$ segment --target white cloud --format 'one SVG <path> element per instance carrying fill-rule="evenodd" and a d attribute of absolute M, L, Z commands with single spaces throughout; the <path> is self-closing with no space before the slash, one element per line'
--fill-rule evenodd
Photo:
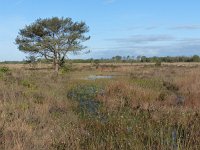
<path fill-rule="evenodd" d="M 200 29 L 200 25 L 180 25 L 178 26 L 171 27 L 168 29 L 177 30 L 199 30 Z"/>
<path fill-rule="evenodd" d="M 108 40 L 117 42 L 118 43 L 126 43 L 124 44 L 132 43 L 137 44 L 135 43 L 142 44 L 147 43 L 158 42 L 173 41 L 176 39 L 172 36 L 168 35 L 136 35 L 132 36 L 128 38 L 120 38 L 108 39 Z"/>

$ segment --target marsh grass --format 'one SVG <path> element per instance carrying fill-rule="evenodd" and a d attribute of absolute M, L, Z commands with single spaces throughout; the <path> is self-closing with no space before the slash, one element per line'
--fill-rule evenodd
<path fill-rule="evenodd" d="M 18 150 L 41 149 L 56 149 L 60 150 L 67 149 L 100 149 L 182 149 L 191 150 L 200 149 L 200 137 L 199 123 L 200 125 L 199 98 L 200 84 L 199 80 L 200 72 L 198 66 L 193 67 L 187 66 L 179 67 L 174 65 L 168 66 L 164 63 L 160 68 L 153 65 L 120 65 L 113 67 L 108 65 L 103 69 L 99 70 L 87 64 L 86 68 L 90 68 L 92 70 L 84 69 L 86 67 L 76 64 L 72 71 L 61 73 L 57 76 L 50 70 L 37 69 L 33 70 L 17 68 L 0 69 L 0 149 L 14 149 Z M 92 74 L 96 75 L 102 74 L 106 75 L 121 74 L 125 75 L 111 79 L 84 80 L 79 77 Z M 180 105 L 177 104 L 177 96 L 184 96 L 184 102 Z"/>

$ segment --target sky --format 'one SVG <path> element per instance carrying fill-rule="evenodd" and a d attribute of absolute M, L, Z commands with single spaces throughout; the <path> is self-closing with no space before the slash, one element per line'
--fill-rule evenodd
<path fill-rule="evenodd" d="M 195 54 L 200 55 L 200 4 L 200 0 L 0 0 L 0 61 L 11 60 L 23 60 L 26 55 L 18 50 L 15 40 L 18 34 L 19 30 L 35 21 L 35 20 L 39 18 L 64 17 L 69 17 L 76 21 L 84 21 L 89 26 L 91 39 L 84 43 L 91 51 L 89 54 L 75 55 L 70 55 L 69 58 L 79 58 L 83 59 L 92 58 L 110 58 L 117 55 L 126 56 L 136 56 L 140 55 L 151 56 L 191 56 Z"/>

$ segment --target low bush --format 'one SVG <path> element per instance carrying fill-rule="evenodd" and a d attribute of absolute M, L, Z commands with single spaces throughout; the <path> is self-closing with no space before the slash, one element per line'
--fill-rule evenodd
<path fill-rule="evenodd" d="M 10 71 L 11 70 L 7 67 L 0 67 L 0 73 L 6 73 Z"/>

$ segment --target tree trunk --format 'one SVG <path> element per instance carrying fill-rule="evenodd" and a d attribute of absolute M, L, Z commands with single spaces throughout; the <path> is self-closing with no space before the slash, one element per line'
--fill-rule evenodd
<path fill-rule="evenodd" d="M 53 67 L 54 71 L 56 67 L 56 62 L 54 58 L 53 60 Z"/>
<path fill-rule="evenodd" d="M 55 67 L 55 72 L 59 73 L 58 72 L 59 70 L 59 64 L 60 63 L 56 62 Z"/>
<path fill-rule="evenodd" d="M 55 71 L 58 72 L 60 67 L 59 61 L 56 59 L 55 62 Z"/>
<path fill-rule="evenodd" d="M 56 59 L 54 59 L 53 62 L 53 67 L 55 72 L 58 73 L 59 69 L 59 61 Z"/>

